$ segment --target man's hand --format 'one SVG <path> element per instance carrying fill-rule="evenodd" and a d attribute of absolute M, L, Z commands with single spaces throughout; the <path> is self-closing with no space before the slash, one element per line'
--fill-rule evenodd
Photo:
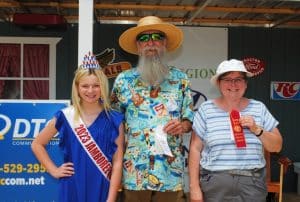
<path fill-rule="evenodd" d="M 170 135 L 181 135 L 190 131 L 191 129 L 191 122 L 189 120 L 185 120 L 181 121 L 177 119 L 171 119 L 164 127 L 164 132 L 165 132 Z"/>

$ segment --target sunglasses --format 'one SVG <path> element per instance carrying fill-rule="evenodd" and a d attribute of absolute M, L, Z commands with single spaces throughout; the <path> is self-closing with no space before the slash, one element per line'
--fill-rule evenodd
<path fill-rule="evenodd" d="M 153 41 L 159 41 L 165 39 L 165 35 L 162 33 L 149 33 L 151 34 L 145 33 L 147 34 L 141 34 L 136 37 L 136 40 L 140 42 L 148 42 L 151 38 L 152 40 Z"/>
<path fill-rule="evenodd" d="M 235 84 L 239 85 L 243 83 L 245 80 L 245 78 L 239 77 L 237 78 L 221 78 L 220 80 L 225 82 L 223 83 L 230 84 Z"/>

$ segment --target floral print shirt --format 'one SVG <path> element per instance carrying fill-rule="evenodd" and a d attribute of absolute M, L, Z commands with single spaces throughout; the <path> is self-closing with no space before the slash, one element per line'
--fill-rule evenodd
<path fill-rule="evenodd" d="M 186 74 L 178 69 L 170 66 L 170 72 L 166 79 L 161 84 L 154 86 L 150 86 L 141 80 L 139 73 L 135 68 L 124 72 L 120 73 L 115 81 L 112 93 L 112 104 L 125 114 L 126 149 L 123 162 L 123 188 L 130 190 L 144 190 L 167 191 L 176 191 L 184 189 L 183 188 L 184 160 L 182 142 L 182 137 L 167 135 L 167 141 L 173 156 L 168 156 L 164 154 L 159 154 L 155 153 L 158 142 L 155 142 L 155 133 L 157 129 L 162 127 L 171 119 L 188 120 L 192 122 L 193 118 L 193 106 L 190 87 L 190 83 Z"/>

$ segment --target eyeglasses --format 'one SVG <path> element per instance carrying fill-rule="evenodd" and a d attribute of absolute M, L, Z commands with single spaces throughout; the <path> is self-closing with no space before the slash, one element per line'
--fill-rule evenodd
<path fill-rule="evenodd" d="M 136 37 L 136 40 L 142 42 L 148 42 L 151 38 L 154 41 L 159 41 L 165 39 L 165 35 L 162 33 L 144 33 L 146 34 L 141 34 Z"/>
<path fill-rule="evenodd" d="M 225 78 L 219 79 L 222 81 L 227 84 L 232 84 L 232 83 L 237 85 L 242 84 L 245 80 L 245 78 L 238 77 L 240 78 L 232 78 L 234 79 L 229 78 Z"/>

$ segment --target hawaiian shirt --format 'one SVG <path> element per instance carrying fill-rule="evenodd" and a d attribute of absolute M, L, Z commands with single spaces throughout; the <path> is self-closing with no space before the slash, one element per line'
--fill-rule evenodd
<path fill-rule="evenodd" d="M 175 136 L 167 135 L 167 142 L 172 154 L 172 155 L 159 154 L 155 153 L 155 149 L 158 143 L 155 139 L 157 128 L 162 128 L 171 119 L 188 120 L 192 122 L 194 113 L 190 87 L 190 83 L 186 74 L 178 69 L 170 66 L 170 72 L 166 79 L 161 84 L 154 86 L 150 86 L 141 80 L 139 72 L 135 69 L 128 70 L 119 74 L 115 81 L 112 92 L 112 105 L 125 113 L 125 126 L 126 148 L 123 163 L 123 189 L 134 190 L 176 191 L 183 189 L 184 161 L 182 142 L 182 136 Z"/>

